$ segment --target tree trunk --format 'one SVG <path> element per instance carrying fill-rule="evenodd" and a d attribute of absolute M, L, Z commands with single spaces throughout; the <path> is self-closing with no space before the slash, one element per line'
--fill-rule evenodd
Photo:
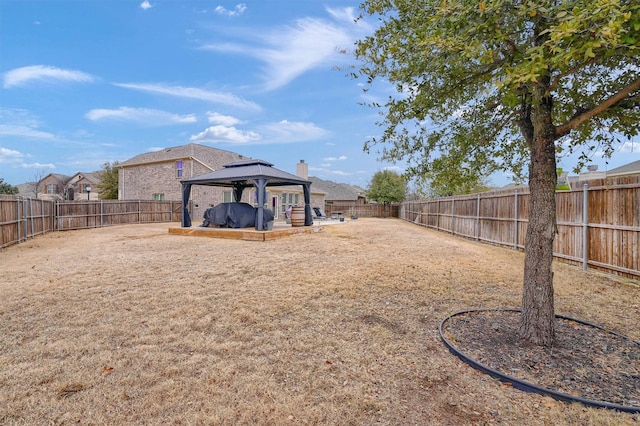
<path fill-rule="evenodd" d="M 556 213 L 555 190 L 557 179 L 556 171 L 554 126 L 551 121 L 551 99 L 543 99 L 539 104 L 534 106 L 533 123 L 534 134 L 530 145 L 531 151 L 529 170 L 529 186 L 530 190 L 529 209 L 529 218 L 526 236 L 522 311 L 519 334 L 521 338 L 533 344 L 547 346 L 553 345 L 555 334 L 554 325 L 555 315 L 554 311 L 552 262 L 553 258 L 553 243 L 556 231 Z"/>

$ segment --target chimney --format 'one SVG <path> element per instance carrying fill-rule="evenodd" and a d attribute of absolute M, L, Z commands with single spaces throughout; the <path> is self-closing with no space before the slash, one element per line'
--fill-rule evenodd
<path fill-rule="evenodd" d="M 296 175 L 304 179 L 308 179 L 308 164 L 303 160 L 299 160 L 301 161 L 297 164 Z"/>

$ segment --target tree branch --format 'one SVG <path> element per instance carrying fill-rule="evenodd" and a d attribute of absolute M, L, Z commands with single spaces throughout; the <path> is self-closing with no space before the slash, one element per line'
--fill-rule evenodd
<path fill-rule="evenodd" d="M 556 137 L 559 138 L 567 134 L 579 126 L 579 125 L 613 106 L 617 103 L 623 101 L 630 94 L 640 89 L 640 78 L 638 78 L 626 86 L 616 93 L 593 108 L 581 112 L 573 117 L 566 123 L 556 127 Z"/>
<path fill-rule="evenodd" d="M 549 92 L 552 92 L 558 85 L 561 79 L 576 72 L 581 69 L 596 62 L 601 58 L 592 58 L 586 62 L 579 65 L 575 67 L 560 74 L 554 78 L 548 89 Z"/>

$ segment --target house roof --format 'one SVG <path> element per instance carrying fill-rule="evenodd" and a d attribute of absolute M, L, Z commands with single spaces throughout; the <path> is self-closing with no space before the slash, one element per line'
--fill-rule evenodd
<path fill-rule="evenodd" d="M 612 169 L 607 172 L 607 176 L 625 175 L 630 174 L 640 174 L 640 160 L 638 160 L 616 168 Z"/>
<path fill-rule="evenodd" d="M 63 174 L 54 173 L 50 173 L 41 179 L 39 182 L 41 182 L 51 177 L 57 180 L 63 184 L 64 184 L 69 181 L 71 177 Z"/>
<path fill-rule="evenodd" d="M 184 184 L 216 186 L 233 187 L 240 185 L 245 187 L 254 186 L 254 180 L 259 179 L 267 179 L 267 186 L 275 186 L 309 184 L 309 181 L 300 177 L 278 169 L 274 168 L 272 163 L 257 159 L 251 159 L 232 163 L 226 165 L 221 169 L 180 181 Z"/>
<path fill-rule="evenodd" d="M 362 197 L 365 197 L 365 190 L 356 186 L 342 183 L 337 183 L 332 181 L 324 180 L 316 177 L 310 176 L 309 179 L 312 183 L 315 190 L 319 190 L 326 193 L 325 198 L 327 200 L 333 200 L 354 201 Z"/>
<path fill-rule="evenodd" d="M 161 150 L 140 154 L 129 159 L 119 164 L 119 167 L 124 167 L 142 164 L 154 163 L 170 161 L 189 158 L 207 159 L 212 156 L 221 153 L 237 155 L 240 159 L 244 156 L 232 152 L 210 147 L 195 143 L 190 143 L 182 146 L 164 148 Z"/>
<path fill-rule="evenodd" d="M 101 180 L 100 172 L 95 171 L 97 172 L 78 172 L 76 173 L 67 180 L 68 181 L 72 179 L 77 176 L 79 181 L 80 180 L 85 179 L 93 183 L 99 183 Z"/>

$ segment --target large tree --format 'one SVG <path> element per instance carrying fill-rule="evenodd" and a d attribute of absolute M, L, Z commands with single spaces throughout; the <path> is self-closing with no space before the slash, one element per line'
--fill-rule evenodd
<path fill-rule="evenodd" d="M 390 170 L 383 170 L 375 173 L 369 185 L 367 192 L 368 199 L 383 203 L 385 208 L 391 203 L 400 201 L 406 198 L 407 190 L 407 181 L 402 175 Z"/>
<path fill-rule="evenodd" d="M 526 238 L 521 320 L 519 330 L 521 337 L 534 344 L 550 345 L 555 341 L 552 258 L 552 246 L 556 231 L 555 203 L 556 155 L 563 151 L 580 152 L 585 160 L 595 151 L 613 152 L 622 137 L 630 138 L 638 133 L 640 120 L 640 3 L 634 0 L 519 0 L 365 0 L 361 7 L 363 16 L 376 15 L 380 24 L 373 34 L 357 42 L 356 57 L 362 61 L 358 75 L 366 77 L 370 85 L 381 79 L 394 84 L 398 95 L 370 104 L 381 109 L 383 134 L 367 142 L 365 149 L 381 143 L 383 159 L 408 161 L 410 175 L 437 175 L 455 182 L 469 180 L 499 170 L 509 170 L 521 176 L 527 170 L 530 191 L 529 218 Z"/>
<path fill-rule="evenodd" d="M 416 187 L 420 189 L 420 193 L 429 198 L 446 197 L 456 195 L 470 194 L 484 192 L 488 191 L 492 189 L 488 176 L 479 176 L 475 179 L 471 179 L 464 181 L 452 181 L 441 175 L 432 177 L 428 176 L 417 176 L 413 178 L 413 182 Z"/>
<path fill-rule="evenodd" d="M 98 173 L 100 177 L 99 192 L 100 199 L 118 199 L 118 172 L 119 162 L 115 160 L 113 163 L 107 162 L 103 164 L 101 169 Z"/>
<path fill-rule="evenodd" d="M 4 180 L 1 176 L 0 179 L 0 194 L 6 194 L 13 195 L 18 194 L 19 191 L 18 188 L 4 181 Z"/>

